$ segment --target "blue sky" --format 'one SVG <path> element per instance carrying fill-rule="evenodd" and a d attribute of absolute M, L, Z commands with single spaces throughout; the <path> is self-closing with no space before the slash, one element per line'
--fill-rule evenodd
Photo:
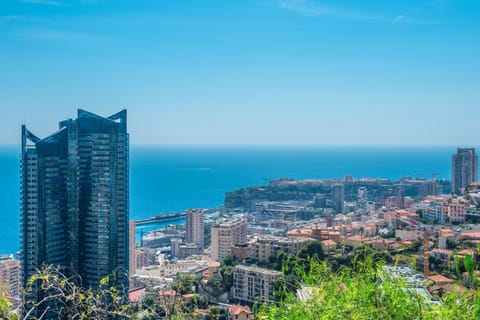
<path fill-rule="evenodd" d="M 426 0 L 381 1 L 301 0 L 220 0 L 216 1 L 202 0 L 0 0 L 0 144 L 15 144 L 19 142 L 20 124 L 25 123 L 35 133 L 43 137 L 54 131 L 59 120 L 75 116 L 78 107 L 104 115 L 112 114 L 124 107 L 129 110 L 129 126 L 132 144 L 349 145 L 477 145 L 480 140 L 480 1 Z"/>

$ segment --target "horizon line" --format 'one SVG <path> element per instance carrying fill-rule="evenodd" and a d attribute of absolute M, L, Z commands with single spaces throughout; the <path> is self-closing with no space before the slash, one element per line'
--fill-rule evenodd
<path fill-rule="evenodd" d="M 467 144 L 463 145 L 453 145 L 447 144 L 443 145 L 439 144 L 360 144 L 318 144 L 278 144 L 274 143 L 270 144 L 251 144 L 247 143 L 235 144 L 213 143 L 202 143 L 198 144 L 188 143 L 130 143 L 130 146 L 139 147 L 349 147 L 354 148 L 361 147 L 359 148 L 368 147 L 408 147 L 419 148 L 423 147 L 456 148 L 480 148 L 480 145 Z M 0 147 L 16 147 L 20 145 L 15 143 L 0 143 Z"/>

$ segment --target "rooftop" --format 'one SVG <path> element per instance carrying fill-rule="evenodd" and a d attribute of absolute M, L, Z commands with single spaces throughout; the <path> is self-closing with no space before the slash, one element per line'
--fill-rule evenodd
<path fill-rule="evenodd" d="M 208 263 L 208 267 L 220 267 L 221 263 L 220 265 L 220 262 L 215 261 L 211 261 Z"/>
<path fill-rule="evenodd" d="M 428 277 L 427 280 L 434 282 L 435 284 L 440 283 L 449 283 L 454 281 L 454 280 L 444 276 L 440 274 L 436 274 L 438 275 L 433 275 Z"/>
<path fill-rule="evenodd" d="M 252 312 L 248 306 L 235 305 L 231 305 L 233 306 L 228 307 L 228 311 L 230 315 L 238 316 L 239 315 L 242 313 L 245 313 L 251 315 L 252 313 Z"/>
<path fill-rule="evenodd" d="M 452 255 L 453 253 L 453 251 L 452 250 L 444 249 L 434 248 L 436 249 L 432 249 L 431 253 L 437 253 L 441 254 Z"/>
<path fill-rule="evenodd" d="M 270 275 L 275 276 L 280 276 L 282 273 L 278 271 L 262 268 L 253 266 L 237 265 L 236 268 L 239 269 L 246 271 L 254 272 L 257 273 Z"/>
<path fill-rule="evenodd" d="M 336 246 L 336 242 L 332 240 L 325 240 L 321 241 L 322 245 L 327 247 L 332 246 Z"/>

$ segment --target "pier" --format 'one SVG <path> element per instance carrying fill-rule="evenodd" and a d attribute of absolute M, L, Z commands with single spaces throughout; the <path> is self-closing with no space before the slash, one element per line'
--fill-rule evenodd
<path fill-rule="evenodd" d="M 186 213 L 173 213 L 175 214 L 171 214 L 159 215 L 145 219 L 136 220 L 136 225 L 143 225 L 155 223 L 173 221 L 182 219 L 186 217 Z"/>

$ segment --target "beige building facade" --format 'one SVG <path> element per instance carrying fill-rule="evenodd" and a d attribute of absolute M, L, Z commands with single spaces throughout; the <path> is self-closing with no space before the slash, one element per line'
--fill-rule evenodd
<path fill-rule="evenodd" d="M 191 209 L 186 211 L 186 243 L 194 243 L 198 244 L 198 249 L 203 251 L 204 247 L 204 214 L 203 209 Z"/>
<path fill-rule="evenodd" d="M 13 255 L 2 255 L 0 258 L 0 297 L 6 295 L 10 299 L 14 301 L 20 299 L 20 261 L 13 259 Z"/>
<path fill-rule="evenodd" d="M 232 247 L 238 245 L 243 245 L 247 243 L 247 222 L 245 218 L 239 218 L 232 220 L 224 221 L 212 226 L 211 229 L 211 250 L 210 254 L 212 260 L 222 260 L 228 255 L 232 253 Z"/>

